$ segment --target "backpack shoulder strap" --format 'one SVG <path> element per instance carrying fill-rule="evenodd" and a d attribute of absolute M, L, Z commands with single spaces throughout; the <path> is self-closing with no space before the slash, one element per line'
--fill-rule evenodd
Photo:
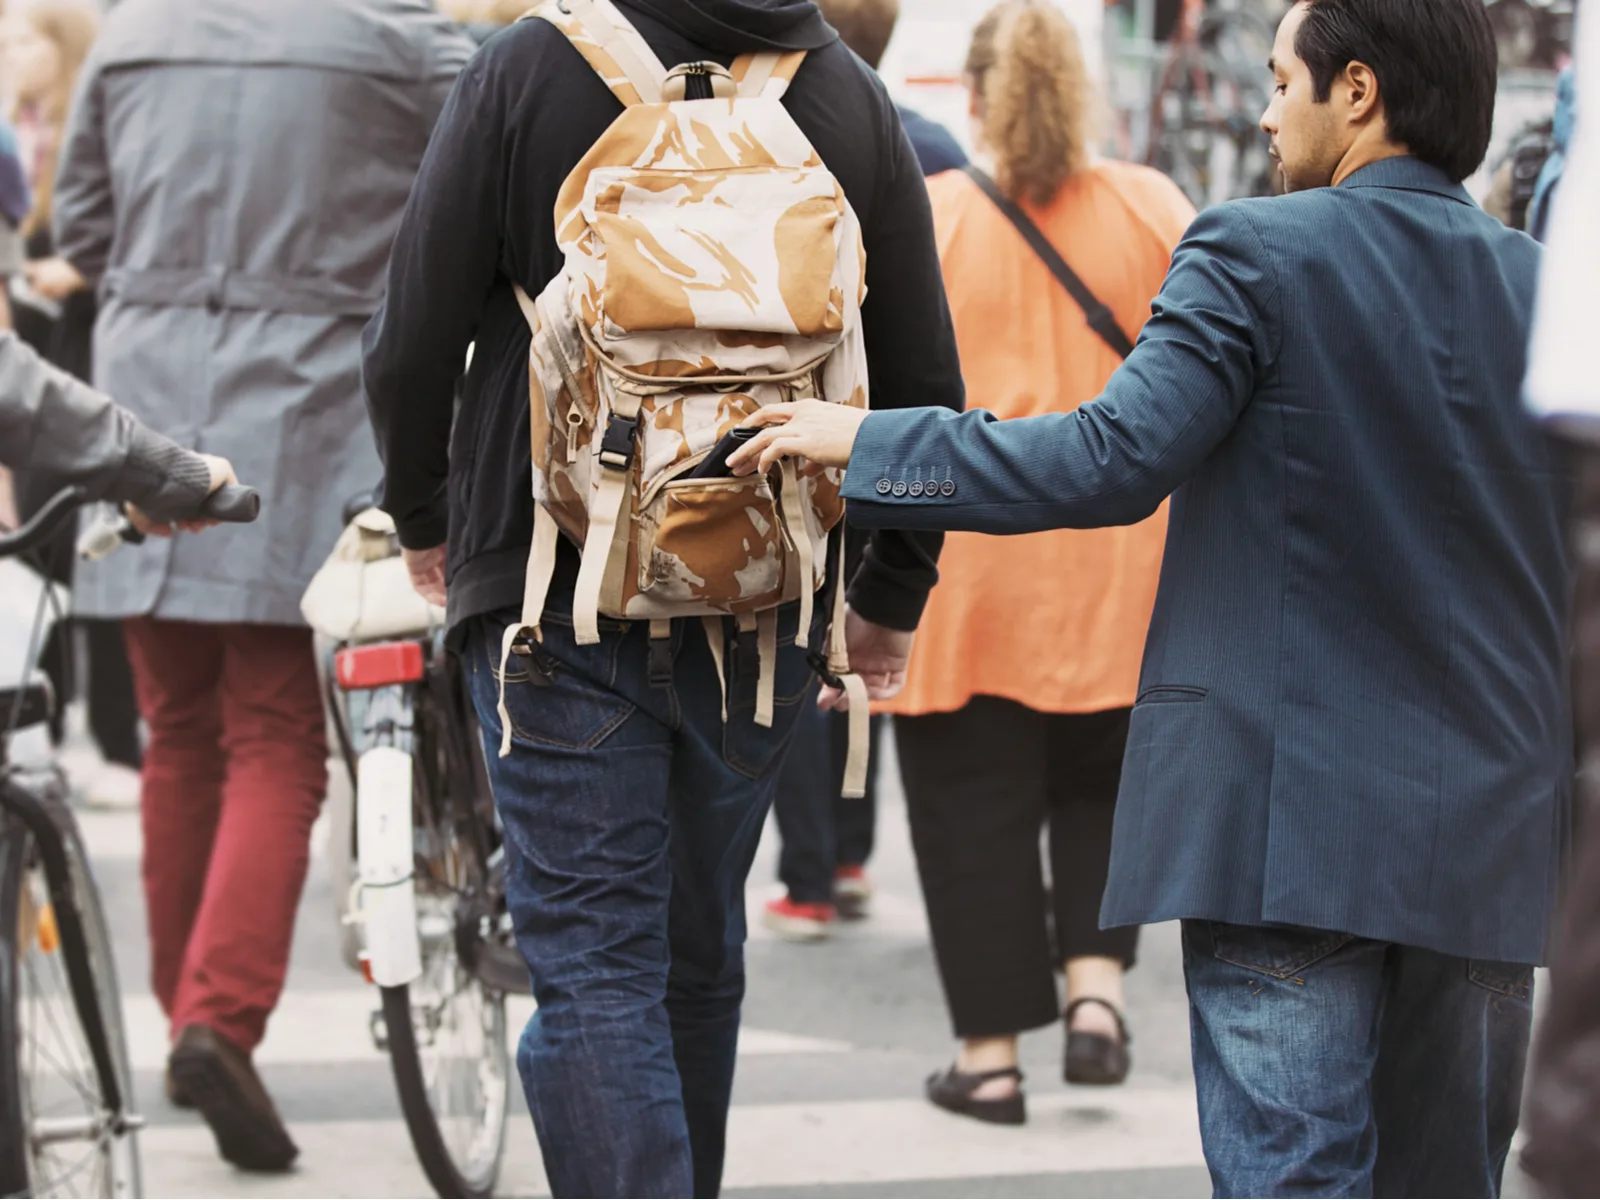
<path fill-rule="evenodd" d="M 538 18 L 555 25 L 588 62 L 624 106 L 662 103 L 666 70 L 644 39 L 610 0 L 552 0 L 525 15 L 523 19 Z"/>
<path fill-rule="evenodd" d="M 1010 221 L 1028 244 L 1084 312 L 1088 325 L 1113 350 L 1124 360 L 1132 351 L 1133 347 L 1111 310 L 1098 299 L 1072 270 L 1042 232 L 1020 207 L 1002 193 L 993 179 L 978 167 L 969 163 L 963 170 Z"/>
<path fill-rule="evenodd" d="M 763 96 L 781 100 L 806 54 L 803 50 L 785 53 L 765 52 L 741 55 L 732 63 L 730 70 L 737 84 L 737 95 L 742 98 Z"/>

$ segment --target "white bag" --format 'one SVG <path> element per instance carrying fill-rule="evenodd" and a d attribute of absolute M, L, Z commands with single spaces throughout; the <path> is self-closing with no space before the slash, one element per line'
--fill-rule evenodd
<path fill-rule="evenodd" d="M 338 642 L 361 642 L 422 635 L 443 622 L 445 611 L 429 603 L 415 591 L 394 540 L 393 518 L 375 508 L 360 513 L 342 533 L 330 555 L 311 581 L 301 601 L 301 613 L 315 631 Z"/>

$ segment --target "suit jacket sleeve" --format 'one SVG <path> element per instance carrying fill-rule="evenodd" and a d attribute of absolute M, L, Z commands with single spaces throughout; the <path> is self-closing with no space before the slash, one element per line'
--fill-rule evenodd
<path fill-rule="evenodd" d="M 933 409 L 875 413 L 862 425 L 845 481 L 851 521 L 859 526 L 954 530 L 1007 534 L 1136 523 L 1153 513 L 1227 435 L 1276 359 L 1278 340 L 1277 287 L 1267 251 L 1244 205 L 1226 205 L 1198 216 L 1174 254 L 1172 266 L 1134 351 L 1097 399 L 1072 412 L 1001 422 L 985 410 L 959 414 Z M 949 482 L 935 495 L 893 495 L 894 483 L 915 478 Z"/>

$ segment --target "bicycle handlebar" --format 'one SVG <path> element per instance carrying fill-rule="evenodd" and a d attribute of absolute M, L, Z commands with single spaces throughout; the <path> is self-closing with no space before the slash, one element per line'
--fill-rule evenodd
<path fill-rule="evenodd" d="M 257 519 L 261 505 L 259 493 L 254 489 L 240 484 L 226 484 L 207 497 L 200 511 L 200 518 L 229 523 L 250 523 Z"/>
<path fill-rule="evenodd" d="M 70 486 L 56 493 L 35 513 L 33 517 L 12 533 L 0 535 L 0 558 L 14 557 L 34 550 L 46 543 L 68 516 L 87 500 L 87 493 L 80 487 Z"/>
<path fill-rule="evenodd" d="M 0 558 L 14 557 L 34 550 L 46 543 L 70 514 L 89 498 L 82 487 L 70 486 L 54 494 L 28 522 L 12 533 L 0 535 Z M 259 516 L 261 501 L 259 493 L 253 488 L 237 484 L 226 484 L 207 496 L 196 515 L 197 519 L 210 520 L 226 523 L 251 523 Z M 142 541 L 141 537 L 123 517 L 117 530 L 123 540 Z M 111 546 L 115 545 L 115 534 Z"/>

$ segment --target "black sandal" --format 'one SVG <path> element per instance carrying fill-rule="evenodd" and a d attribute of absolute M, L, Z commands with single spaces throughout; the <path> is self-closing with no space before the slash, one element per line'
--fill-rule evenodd
<path fill-rule="evenodd" d="M 956 1114 L 968 1116 L 984 1122 L 1003 1125 L 1020 1125 L 1026 1122 L 1025 1098 L 1020 1087 L 1024 1077 L 1022 1071 L 1015 1067 L 975 1073 L 960 1072 L 953 1064 L 946 1071 L 932 1075 L 927 1079 L 925 1087 L 928 1100 L 936 1106 Z M 978 1099 L 973 1095 L 984 1083 L 1001 1078 L 1015 1079 L 1019 1086 L 1014 1094 L 1002 1098 Z"/>
<path fill-rule="evenodd" d="M 1131 1059 L 1128 1049 L 1131 1037 L 1123 1014 L 1109 1002 L 1097 997 L 1084 997 L 1070 1003 L 1063 1016 L 1067 1027 L 1064 1073 L 1066 1083 L 1099 1086 L 1119 1085 L 1127 1079 L 1131 1065 Z M 1102 1034 L 1071 1030 L 1071 1021 L 1075 1012 L 1085 1004 L 1096 1004 L 1111 1012 L 1116 1021 L 1120 1038 L 1115 1039 Z"/>

